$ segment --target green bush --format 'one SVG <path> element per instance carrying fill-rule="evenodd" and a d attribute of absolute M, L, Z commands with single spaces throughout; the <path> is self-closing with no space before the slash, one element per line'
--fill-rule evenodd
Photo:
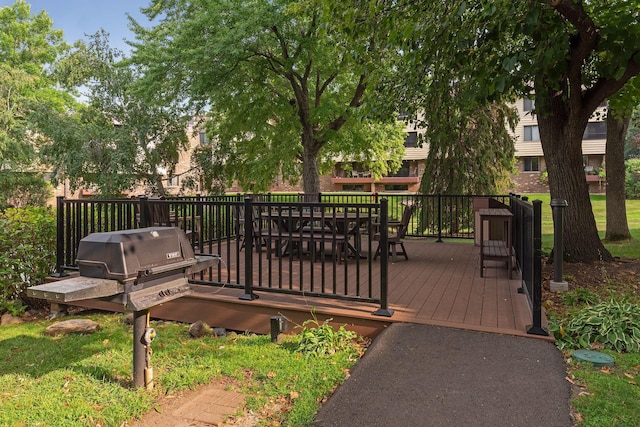
<path fill-rule="evenodd" d="M 625 178 L 625 184 L 626 194 L 627 198 L 640 198 L 640 159 L 636 158 L 632 158 L 625 161 L 625 167 L 626 171 Z"/>
<path fill-rule="evenodd" d="M 343 324 L 339 329 L 335 329 L 328 323 L 333 319 L 327 319 L 321 325 L 315 317 L 304 322 L 302 326 L 303 330 L 299 335 L 300 340 L 298 344 L 297 351 L 302 352 L 306 357 L 313 356 L 328 356 L 343 351 L 353 349 L 355 352 L 355 347 L 354 340 L 358 337 L 355 332 L 347 330 Z"/>
<path fill-rule="evenodd" d="M 640 352 L 640 305 L 610 300 L 586 307 L 578 311 L 563 322 L 550 322 L 550 329 L 554 334 L 559 348 L 577 349 L 581 348 L 590 349 L 595 344 L 604 348 L 620 352 Z"/>
<path fill-rule="evenodd" d="M 46 206 L 48 200 L 53 197 L 54 193 L 52 186 L 39 173 L 18 173 L 14 172 L 0 171 L 0 210 L 9 207 Z"/>
<path fill-rule="evenodd" d="M 0 214 L 0 311 L 9 311 L 15 314 L 20 311 L 21 303 L 24 299 L 24 291 L 27 287 L 39 284 L 55 270 L 56 219 L 53 210 L 49 208 L 28 207 L 26 208 L 10 208 Z"/>

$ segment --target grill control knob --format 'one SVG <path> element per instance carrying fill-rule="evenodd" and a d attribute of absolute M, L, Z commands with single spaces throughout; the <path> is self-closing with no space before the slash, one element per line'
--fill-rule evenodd
<path fill-rule="evenodd" d="M 147 328 L 145 331 L 143 338 L 143 342 L 145 345 L 149 345 L 155 338 L 157 334 L 156 333 L 155 329 L 151 328 Z"/>

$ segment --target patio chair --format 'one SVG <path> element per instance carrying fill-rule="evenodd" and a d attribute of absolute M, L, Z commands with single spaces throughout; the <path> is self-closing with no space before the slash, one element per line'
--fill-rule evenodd
<path fill-rule="evenodd" d="M 169 204 L 165 203 L 154 203 L 152 201 L 165 200 L 165 197 L 149 197 L 148 200 L 152 202 L 146 204 L 146 209 L 145 213 L 147 224 L 145 225 L 155 227 L 159 226 L 166 227 L 176 227 L 183 230 L 192 244 L 196 244 L 199 240 L 200 235 L 199 230 L 199 224 L 190 224 L 190 220 L 186 227 L 183 228 L 184 218 L 174 212 L 171 212 Z M 140 227 L 140 208 L 138 204 L 135 205 L 136 215 L 136 220 Z M 195 230 L 187 229 L 189 228 L 195 228 Z"/>
<path fill-rule="evenodd" d="M 257 252 L 261 246 L 267 246 L 268 242 L 262 233 L 263 227 L 261 215 L 263 210 L 259 207 L 254 206 L 252 209 L 252 226 L 254 246 L 255 246 Z M 235 205 L 233 209 L 233 214 L 236 221 L 236 231 L 241 240 L 240 252 L 246 245 L 245 227 L 245 207 L 243 203 L 242 205 Z M 265 195 L 259 194 L 250 195 L 252 202 L 262 202 L 266 200 Z"/>
<path fill-rule="evenodd" d="M 407 261 L 409 259 L 402 240 L 406 235 L 412 214 L 415 206 L 411 204 L 405 206 L 401 220 L 398 222 L 392 221 L 388 222 L 388 226 L 389 232 L 387 241 L 388 243 L 388 254 L 392 256 L 393 263 L 397 261 L 397 246 L 400 246 L 401 250 L 400 254 L 404 256 Z M 380 254 L 382 249 L 380 242 L 374 256 L 374 261 Z M 380 240 L 380 236 L 378 232 L 374 237 L 374 240 Z"/>

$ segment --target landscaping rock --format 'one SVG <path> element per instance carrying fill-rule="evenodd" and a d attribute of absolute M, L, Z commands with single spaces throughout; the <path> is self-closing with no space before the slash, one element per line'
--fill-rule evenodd
<path fill-rule="evenodd" d="M 101 328 L 98 323 L 88 319 L 71 319 L 65 321 L 59 322 L 51 325 L 45 329 L 45 333 L 52 336 L 63 335 L 74 333 L 93 333 Z"/>
<path fill-rule="evenodd" d="M 227 336 L 227 331 L 225 328 L 217 327 L 218 328 L 214 328 L 213 332 L 216 337 L 223 337 Z"/>
<path fill-rule="evenodd" d="M 212 330 L 210 326 L 206 323 L 202 321 L 198 321 L 190 325 L 189 330 L 190 335 L 195 338 L 200 338 L 207 335 L 211 334 Z"/>
<path fill-rule="evenodd" d="M 23 320 L 19 317 L 13 316 L 12 314 L 8 313 L 3 313 L 0 319 L 0 325 L 5 326 L 3 325 L 7 325 L 18 324 L 23 323 Z"/>

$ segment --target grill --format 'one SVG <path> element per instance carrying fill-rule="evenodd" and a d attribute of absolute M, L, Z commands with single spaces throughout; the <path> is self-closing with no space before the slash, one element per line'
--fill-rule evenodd
<path fill-rule="evenodd" d="M 125 310 L 134 312 L 134 382 L 137 387 L 145 382 L 139 364 L 145 362 L 144 354 L 137 354 L 146 349 L 150 353 L 149 347 L 151 334 L 147 325 L 149 308 L 192 293 L 187 279 L 193 274 L 215 265 L 220 259 L 216 256 L 196 256 L 187 236 L 181 229 L 173 227 L 150 227 L 148 228 L 91 234 L 80 240 L 76 262 L 79 269 L 79 276 L 28 288 L 26 295 L 58 303 L 68 303 L 81 300 L 96 299 L 105 300 L 122 304 Z M 147 357 L 146 363 L 149 370 Z"/>
<path fill-rule="evenodd" d="M 191 293 L 188 283 L 188 276 L 214 265 L 218 258 L 211 256 L 195 256 L 187 236 L 182 230 L 172 227 L 150 227 L 150 228 L 91 234 L 80 240 L 76 262 L 79 268 L 80 276 L 51 283 L 30 287 L 27 291 L 28 296 L 62 303 L 99 298 L 123 304 L 125 309 L 131 311 L 140 311 Z"/>

